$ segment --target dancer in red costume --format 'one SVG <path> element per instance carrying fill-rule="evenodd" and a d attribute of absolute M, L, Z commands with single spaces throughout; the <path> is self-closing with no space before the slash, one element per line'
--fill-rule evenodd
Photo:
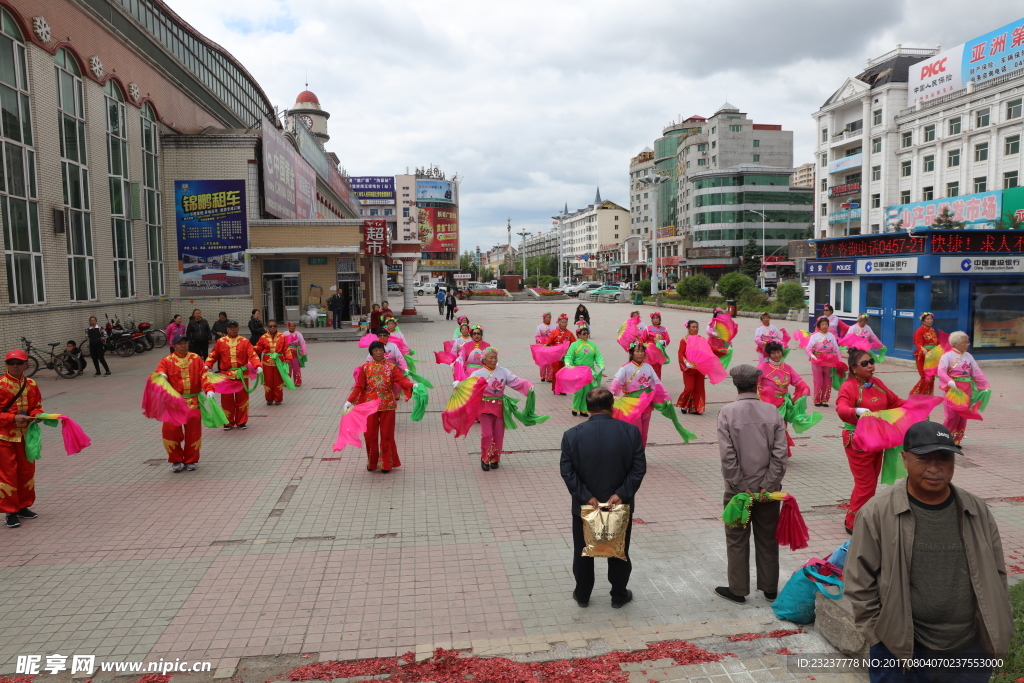
<path fill-rule="evenodd" d="M 267 324 L 268 331 L 259 340 L 254 350 L 263 362 L 265 398 L 268 405 L 281 405 L 283 398 L 283 390 L 286 385 L 276 361 L 280 360 L 286 367 L 291 358 L 291 350 L 288 344 L 286 336 L 278 332 L 278 323 L 274 320 L 269 320 Z"/>
<path fill-rule="evenodd" d="M 184 425 L 163 422 L 162 439 L 172 469 L 176 474 L 184 469 L 191 471 L 197 470 L 202 442 L 202 423 L 199 409 L 199 392 L 206 392 L 208 398 L 213 398 L 214 394 L 213 388 L 207 377 L 207 368 L 202 358 L 196 354 L 189 351 L 189 342 L 185 335 L 179 333 L 173 340 L 174 352 L 162 358 L 155 371 L 166 379 L 168 383 L 185 401 L 189 408 L 194 409 L 194 413 Z"/>
<path fill-rule="evenodd" d="M 645 327 L 639 334 L 638 339 L 645 347 L 647 363 L 651 366 L 659 378 L 661 378 L 663 362 L 654 359 L 667 358 L 667 348 L 671 341 L 667 328 L 661 325 L 662 319 L 660 312 L 650 313 L 651 324 Z"/>
<path fill-rule="evenodd" d="M 204 364 L 208 369 L 212 369 L 217 362 L 219 371 L 233 377 L 241 372 L 244 376 L 246 366 L 256 367 L 257 374 L 264 372 L 259 359 L 248 339 L 239 335 L 239 323 L 233 320 L 227 323 L 227 336 L 218 338 Z M 249 393 L 243 388 L 234 394 L 221 394 L 221 404 L 229 423 L 222 428 L 226 431 L 235 428 L 246 429 L 249 411 Z"/>
<path fill-rule="evenodd" d="M 920 379 L 916 385 L 910 390 L 910 395 L 933 395 L 935 375 L 926 376 L 924 365 L 926 356 L 929 351 L 939 344 L 939 336 L 933 327 L 934 315 L 928 311 L 920 315 L 921 325 L 914 333 L 913 340 L 915 348 L 914 355 Z"/>
<path fill-rule="evenodd" d="M 404 393 L 406 402 L 410 398 L 415 384 L 406 377 L 399 367 L 385 360 L 385 345 L 379 341 L 373 341 L 369 347 L 371 361 L 365 363 L 359 368 L 354 386 L 345 405 L 346 412 L 354 405 L 374 400 L 379 400 L 377 411 L 370 416 L 364 436 L 367 450 L 367 471 L 374 471 L 379 467 L 385 474 L 401 465 L 394 434 L 396 408 L 397 404 L 393 389 L 397 385 Z"/>
<path fill-rule="evenodd" d="M 545 312 L 542 316 L 542 323 L 537 326 L 535 336 L 535 343 L 538 344 L 546 345 L 550 335 L 557 327 L 551 323 L 552 316 L 551 312 Z M 540 367 L 540 378 L 541 382 L 548 382 L 553 381 L 550 364 Z"/>
<path fill-rule="evenodd" d="M 569 320 L 567 315 L 563 313 L 558 317 L 557 326 L 548 337 L 547 346 L 554 346 L 562 344 L 575 342 L 576 338 L 572 331 L 568 330 L 568 324 Z M 550 365 L 551 378 L 554 378 L 555 374 L 565 366 L 564 362 L 560 360 Z M 552 392 L 555 393 L 555 385 L 552 380 Z M 563 392 L 557 395 L 565 395 Z M 568 345 L 565 346 L 567 351 Z"/>
<path fill-rule="evenodd" d="M 0 379 L 0 463 L 0 512 L 5 513 L 7 527 L 14 528 L 21 526 L 19 519 L 34 519 L 39 516 L 29 508 L 35 501 L 35 463 L 27 459 L 24 438 L 31 416 L 42 414 L 41 394 L 35 381 L 24 376 L 28 356 L 24 350 L 16 350 L 6 353 L 6 372 Z"/>
<path fill-rule="evenodd" d="M 704 412 L 706 399 L 705 390 L 706 376 L 685 360 L 686 340 L 691 337 L 699 337 L 699 325 L 697 321 L 689 320 L 687 324 L 687 336 L 680 341 L 678 356 L 679 365 L 682 371 L 684 383 L 684 390 L 676 404 L 684 413 L 699 415 Z"/>

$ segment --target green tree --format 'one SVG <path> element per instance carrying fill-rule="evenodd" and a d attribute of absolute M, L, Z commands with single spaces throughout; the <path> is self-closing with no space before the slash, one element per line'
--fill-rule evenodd
<path fill-rule="evenodd" d="M 651 280 L 642 280 L 637 282 L 637 287 L 641 292 L 643 296 L 650 296 L 651 292 Z"/>
<path fill-rule="evenodd" d="M 779 302 L 785 305 L 786 308 L 803 308 L 804 302 L 804 291 L 802 286 L 798 283 L 794 281 L 786 282 L 779 285 L 776 291 L 776 297 Z"/>
<path fill-rule="evenodd" d="M 495 279 L 494 271 L 488 266 L 483 266 L 480 270 L 479 275 L 479 279 L 484 282 L 488 282 Z"/>
<path fill-rule="evenodd" d="M 948 208 L 944 208 L 940 214 L 935 219 L 933 223 L 930 227 L 937 229 L 963 229 L 966 227 L 966 223 L 962 221 L 956 221 L 950 212 Z"/>
<path fill-rule="evenodd" d="M 460 272 L 469 273 L 475 278 L 477 273 L 477 269 L 474 263 L 474 254 L 469 251 L 465 251 L 460 255 L 459 264 Z"/>
<path fill-rule="evenodd" d="M 1013 229 L 1015 230 L 1024 229 L 1024 218 L 1017 218 L 1022 212 L 1007 211 L 1001 218 L 996 221 L 994 227 L 997 229 Z"/>
<path fill-rule="evenodd" d="M 739 271 L 750 277 L 758 277 L 761 271 L 761 256 L 762 248 L 754 237 L 750 237 L 743 250 L 743 264 Z"/>
<path fill-rule="evenodd" d="M 706 276 L 702 274 L 689 276 L 684 278 L 677 283 L 676 290 L 680 297 L 689 301 L 700 301 L 706 299 L 710 294 L 712 287 L 712 281 Z"/>
<path fill-rule="evenodd" d="M 719 278 L 717 285 L 717 289 L 722 296 L 728 299 L 737 299 L 744 290 L 753 288 L 756 289 L 753 279 L 746 275 L 740 272 L 731 272 Z"/>

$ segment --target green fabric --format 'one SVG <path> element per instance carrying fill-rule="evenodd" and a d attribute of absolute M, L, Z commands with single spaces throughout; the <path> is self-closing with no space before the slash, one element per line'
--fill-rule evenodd
<path fill-rule="evenodd" d="M 414 402 L 414 406 L 411 415 L 411 421 L 418 422 L 422 420 L 425 414 L 429 395 L 427 389 L 429 384 L 424 381 L 420 381 L 417 385 L 413 387 L 412 395 Z"/>
<path fill-rule="evenodd" d="M 517 411 L 518 400 L 505 394 L 502 399 L 503 407 L 503 411 L 502 411 L 505 428 L 511 430 L 517 429 L 518 425 L 514 419 L 514 415 Z"/>
<path fill-rule="evenodd" d="M 24 437 L 25 452 L 26 458 L 29 462 L 34 462 L 41 457 L 41 449 L 42 443 L 41 428 L 38 421 L 33 420 L 28 425 Z"/>
<path fill-rule="evenodd" d="M 856 428 L 853 424 L 844 422 L 843 425 L 843 429 L 847 431 L 854 432 Z"/>
<path fill-rule="evenodd" d="M 653 404 L 653 407 L 664 416 L 671 420 L 678 434 L 682 437 L 684 444 L 688 444 L 692 440 L 697 438 L 697 435 L 693 432 L 684 428 L 680 422 L 674 406 L 670 401 L 666 402 Z"/>
<path fill-rule="evenodd" d="M 503 416 L 505 423 L 506 429 L 513 429 L 518 428 L 514 421 L 517 420 L 525 426 L 532 426 L 543 423 L 548 420 L 550 416 L 544 415 L 539 415 L 535 412 L 536 398 L 535 391 L 531 388 L 528 393 L 523 409 L 520 411 L 518 408 L 518 400 L 507 395 L 503 397 Z"/>
<path fill-rule="evenodd" d="M 256 377 L 251 386 L 248 385 L 244 376 L 246 369 L 245 367 L 239 367 L 225 373 L 226 374 L 234 373 L 234 379 L 240 380 L 246 393 L 250 394 L 262 384 L 263 373 L 257 373 Z"/>
<path fill-rule="evenodd" d="M 308 359 L 308 355 L 305 353 L 301 353 L 299 356 L 299 361 L 300 367 L 305 367 L 307 363 Z"/>
<path fill-rule="evenodd" d="M 413 358 L 413 352 L 410 352 L 410 354 L 403 356 L 407 364 L 409 372 L 416 372 L 417 367 L 414 359 Z"/>
<path fill-rule="evenodd" d="M 881 483 L 889 485 L 894 484 L 897 479 L 906 478 L 907 472 L 901 458 L 902 446 L 896 446 L 884 450 L 881 473 Z"/>
<path fill-rule="evenodd" d="M 601 382 L 600 377 L 573 393 L 572 408 L 573 411 L 589 413 L 586 401 L 586 395 L 593 389 L 600 387 Z"/>
<path fill-rule="evenodd" d="M 430 381 L 414 372 L 410 371 L 407 376 L 410 380 L 423 386 L 428 389 L 433 389 L 434 387 Z"/>
<path fill-rule="evenodd" d="M 726 354 L 720 358 L 721 363 L 723 368 L 728 369 L 730 363 L 733 357 L 734 347 L 730 345 Z"/>
<path fill-rule="evenodd" d="M 198 399 L 203 425 L 212 428 L 218 428 L 228 424 L 229 421 L 216 398 L 210 398 L 203 394 L 199 394 Z"/>
<path fill-rule="evenodd" d="M 287 363 L 281 358 L 281 354 L 275 353 L 268 353 L 269 357 L 273 360 L 278 370 L 286 389 L 293 390 L 296 388 L 294 382 L 290 376 L 289 369 Z"/>
<path fill-rule="evenodd" d="M 791 349 L 787 347 L 783 349 L 782 359 L 784 362 L 787 358 L 789 354 L 792 349 Z"/>
<path fill-rule="evenodd" d="M 884 362 L 886 358 L 887 352 L 887 347 L 883 346 L 877 349 L 872 349 L 868 351 L 870 355 L 876 364 L 880 364 Z"/>
<path fill-rule="evenodd" d="M 842 385 L 843 380 L 838 371 L 836 367 L 830 367 L 831 373 L 832 386 L 834 390 L 839 391 Z"/>
<path fill-rule="evenodd" d="M 666 348 L 664 341 L 659 340 L 656 343 L 657 346 L 661 351 L 664 355 L 666 359 L 663 365 L 667 365 L 671 364 L 671 360 Z"/>
<path fill-rule="evenodd" d="M 727 526 L 736 527 L 744 527 L 748 524 L 753 504 L 757 502 L 772 502 L 771 492 L 763 494 L 757 493 L 748 494 L 745 491 L 734 495 L 726 505 L 722 513 L 722 520 Z"/>
<path fill-rule="evenodd" d="M 970 399 L 970 405 L 981 402 L 978 408 L 979 412 L 984 412 L 990 401 L 992 393 L 991 389 L 979 390 L 979 389 L 973 377 L 951 378 L 955 382 L 964 382 L 970 384 L 972 391 Z"/>
<path fill-rule="evenodd" d="M 803 396 L 795 401 L 792 401 L 791 395 L 787 394 L 784 399 L 783 403 L 779 408 L 780 414 L 787 423 L 792 424 L 794 431 L 798 434 L 804 433 L 823 419 L 823 414 L 819 412 L 807 414 L 807 396 Z"/>

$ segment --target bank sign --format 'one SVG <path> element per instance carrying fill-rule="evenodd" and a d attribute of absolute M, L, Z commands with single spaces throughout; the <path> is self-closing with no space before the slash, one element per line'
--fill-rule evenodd
<path fill-rule="evenodd" d="M 902 258 L 863 259 L 857 261 L 856 274 L 865 276 L 882 275 L 895 275 L 916 274 L 918 270 L 918 257 L 904 257 Z"/>
<path fill-rule="evenodd" d="M 969 41 L 927 58 L 909 67 L 908 78 L 908 106 L 914 106 L 917 102 L 930 100 L 963 88 L 969 83 L 983 83 L 1015 70 L 1024 67 L 1024 19 L 1020 19 Z"/>
<path fill-rule="evenodd" d="M 1015 256 L 1009 257 L 1003 256 L 1001 257 L 940 257 L 940 272 L 944 274 L 950 273 L 961 274 L 975 274 L 1024 273 L 1024 256 Z"/>

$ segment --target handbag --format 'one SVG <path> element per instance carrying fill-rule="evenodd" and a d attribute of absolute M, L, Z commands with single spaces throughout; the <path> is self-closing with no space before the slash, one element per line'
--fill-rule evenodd
<path fill-rule="evenodd" d="M 580 514 L 582 519 L 585 544 L 581 554 L 585 557 L 596 557 L 615 558 L 628 561 L 625 548 L 627 530 L 631 521 L 631 506 L 627 504 L 617 504 L 608 506 L 599 506 L 581 505 Z"/>
<path fill-rule="evenodd" d="M 836 600 L 844 595 L 844 584 L 839 570 L 838 575 L 832 575 L 839 569 L 834 565 L 816 558 L 813 558 L 793 573 L 771 606 L 777 618 L 802 624 L 811 623 L 815 620 L 815 603 L 816 595 L 819 591 L 828 598 Z M 825 586 L 839 587 L 838 595 L 826 590 Z"/>
<path fill-rule="evenodd" d="M 848 539 L 841 545 L 828 557 L 828 561 L 839 569 L 844 571 L 845 567 L 845 563 L 850 543 Z"/>

